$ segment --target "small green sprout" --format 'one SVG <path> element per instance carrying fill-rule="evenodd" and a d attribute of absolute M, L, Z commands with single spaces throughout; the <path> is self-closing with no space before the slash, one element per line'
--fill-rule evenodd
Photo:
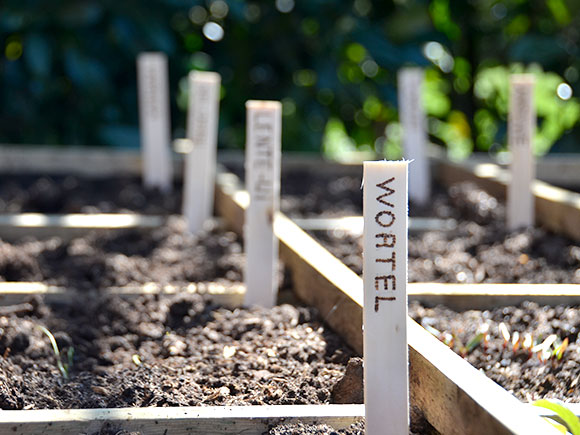
<path fill-rule="evenodd" d="M 63 377 L 63 378 L 68 379 L 69 371 L 73 363 L 74 350 L 71 346 L 67 352 L 67 363 L 63 363 L 58 345 L 54 336 L 47 328 L 39 324 L 38 327 L 49 339 L 51 343 L 53 351 L 56 357 L 56 362 L 57 366 Z"/>
<path fill-rule="evenodd" d="M 551 358 L 552 354 L 551 348 L 554 343 L 558 338 L 556 334 L 550 334 L 545 340 L 540 343 L 535 345 L 532 349 L 532 353 L 536 353 L 540 361 L 544 362 Z"/>
<path fill-rule="evenodd" d="M 562 404 L 550 400 L 543 399 L 533 402 L 534 406 L 542 407 L 554 412 L 558 418 L 564 425 L 560 424 L 560 422 L 553 421 L 554 417 L 547 418 L 553 425 L 563 433 L 567 433 L 567 430 L 574 435 L 580 435 L 580 419 L 569 409 Z"/>
<path fill-rule="evenodd" d="M 486 333 L 481 332 L 477 334 L 461 349 L 461 354 L 464 356 L 472 352 L 480 343 L 484 342 L 484 341 L 486 337 Z"/>
<path fill-rule="evenodd" d="M 567 347 L 568 347 L 569 341 L 568 337 L 567 337 L 554 349 L 553 356 L 555 356 L 558 361 L 561 360 L 562 357 Z"/>

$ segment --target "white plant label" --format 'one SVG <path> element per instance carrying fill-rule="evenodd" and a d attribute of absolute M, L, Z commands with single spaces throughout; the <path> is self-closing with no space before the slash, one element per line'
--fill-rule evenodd
<path fill-rule="evenodd" d="M 404 68 L 399 71 L 398 78 L 399 119 L 402 128 L 403 146 L 403 151 L 405 158 L 413 161 L 409 177 L 409 198 L 420 204 L 426 204 L 430 197 L 431 181 L 430 168 L 427 153 L 427 143 L 426 120 L 422 103 L 422 91 L 424 72 L 421 68 Z"/>
<path fill-rule="evenodd" d="M 143 182 L 146 187 L 156 187 L 166 192 L 171 190 L 173 173 L 170 143 L 171 138 L 170 125 L 170 115 L 168 73 L 167 57 L 162 53 L 141 53 L 137 59 L 137 66 L 141 147 L 143 167 Z"/>
<path fill-rule="evenodd" d="M 535 130 L 536 118 L 534 102 L 534 78 L 531 74 L 512 75 L 510 82 L 510 100 L 508 118 L 508 146 L 511 153 L 511 162 L 510 167 L 511 179 L 507 192 L 507 223 L 508 229 L 513 230 L 524 227 L 534 226 L 534 197 L 531 188 L 535 175 L 535 165 L 532 146 Z"/>
<path fill-rule="evenodd" d="M 363 317 L 364 327 L 365 433 L 371 435 L 386 434 L 409 434 L 409 408 L 407 324 L 407 198 L 408 161 L 379 161 L 364 163 L 363 183 L 364 187 L 363 199 L 364 231 L 363 240 L 364 254 L 363 258 L 364 304 Z"/>
<path fill-rule="evenodd" d="M 250 305 L 255 304 L 267 307 L 275 305 L 277 294 L 278 243 L 273 227 L 274 218 L 279 210 L 280 183 L 281 133 L 281 103 L 274 101 L 248 101 L 246 105 L 247 113 L 246 154 L 245 160 L 246 178 L 246 186 L 251 200 L 245 214 L 244 240 L 246 257 L 246 266 L 245 273 L 246 293 L 245 304 Z"/>
<path fill-rule="evenodd" d="M 188 230 L 193 233 L 200 231 L 204 223 L 213 215 L 216 158 L 219 116 L 219 105 L 221 76 L 214 72 L 204 72 L 194 71 L 189 74 L 189 104 L 187 122 L 187 138 L 192 142 L 192 149 L 185 157 L 184 191 L 183 202 L 183 214 L 186 218 Z"/>

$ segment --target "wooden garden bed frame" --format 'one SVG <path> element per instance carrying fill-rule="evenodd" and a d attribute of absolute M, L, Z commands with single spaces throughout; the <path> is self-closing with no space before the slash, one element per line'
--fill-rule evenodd
<path fill-rule="evenodd" d="M 498 433 L 558 433 L 540 417 L 537 410 L 532 410 L 479 372 L 413 321 L 409 320 L 410 368 L 411 395 L 412 403 L 420 408 L 431 423 L 442 433 Z M 105 421 L 128 430 L 144 430 L 148 433 L 259 433 L 280 422 L 328 423 L 338 428 L 346 427 L 364 414 L 363 405 L 314 405 L 306 406 L 155 408 L 137 408 L 86 410 L 0 411 L 0 432 L 23 433 L 60 433 L 73 430 L 84 433 L 99 429 Z M 275 230 L 280 242 L 280 256 L 292 275 L 296 294 L 307 304 L 317 307 L 325 321 L 362 355 L 362 280 L 281 213 L 275 219 Z M 233 230 L 241 233 L 243 226 L 243 211 L 248 202 L 247 193 L 242 190 L 235 176 L 219 172 L 216 191 L 216 208 Z M 454 298 L 446 285 L 414 284 L 409 286 L 410 297 L 432 303 L 440 300 L 453 306 L 452 300 L 461 301 L 458 306 L 474 307 L 475 301 L 484 299 L 475 287 L 456 285 L 454 290 L 460 294 L 460 298 Z M 63 289 L 44 287 L 36 283 L 27 283 L 17 289 L 11 284 L 2 284 L 0 304 L 14 303 L 31 293 L 44 293 L 48 299 L 62 299 Z M 501 299 L 512 303 L 530 299 L 527 288 L 502 286 L 493 291 L 496 305 Z M 141 289 L 111 289 L 112 293 L 130 295 L 155 292 L 168 293 L 184 290 L 172 287 L 161 288 L 151 285 Z M 221 296 L 224 303 L 238 304 L 244 289 L 237 289 L 233 297 L 222 289 L 208 286 L 203 291 Z M 534 295 L 540 301 L 552 297 L 555 285 L 549 290 L 537 286 Z M 569 301 L 580 301 L 580 292 L 573 286 L 567 286 L 564 292 Z M 199 291 L 201 287 L 191 286 L 188 291 Z M 52 159 L 57 167 L 64 161 Z M 76 159 L 78 169 L 78 158 L 84 159 L 87 155 L 81 154 Z M 6 286 L 13 286 L 9 292 Z"/>

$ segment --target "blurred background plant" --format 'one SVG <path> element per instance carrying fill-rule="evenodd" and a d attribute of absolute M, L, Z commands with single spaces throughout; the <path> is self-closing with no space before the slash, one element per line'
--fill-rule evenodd
<path fill-rule="evenodd" d="M 459 159 L 476 150 L 494 153 L 505 149 L 508 78 L 511 72 L 530 72 L 536 75 L 536 98 L 539 121 L 535 145 L 537 154 L 553 151 L 580 151 L 580 101 L 574 96 L 579 90 L 580 1 L 568 0 L 393 0 L 373 3 L 369 0 L 311 0 L 303 3 L 292 0 L 151 0 L 147 2 L 99 0 L 54 0 L 45 4 L 30 0 L 4 0 L 0 13 L 0 40 L 3 50 L 0 60 L 0 143 L 138 146 L 138 130 L 135 59 L 140 51 L 164 51 L 169 57 L 173 101 L 172 114 L 175 138 L 183 136 L 187 93 L 187 72 L 193 69 L 218 71 L 223 77 L 220 129 L 220 147 L 241 148 L 244 141 L 244 102 L 248 99 L 275 99 L 283 101 L 284 149 L 333 153 L 349 150 L 375 150 L 392 158 L 400 155 L 400 130 L 397 111 L 396 74 L 399 67 L 417 65 L 425 68 L 424 98 L 431 140 L 448 148 L 450 155 Z"/>

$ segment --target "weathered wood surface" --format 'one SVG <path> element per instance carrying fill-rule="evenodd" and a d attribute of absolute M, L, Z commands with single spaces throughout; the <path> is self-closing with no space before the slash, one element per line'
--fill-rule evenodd
<path fill-rule="evenodd" d="M 417 324 L 409 319 L 409 326 L 411 402 L 419 406 L 431 423 L 443 434 L 466 434 L 557 433 L 553 427 L 533 413 L 513 396 L 486 377 Z M 292 272 L 295 293 L 307 304 L 318 308 L 325 321 L 344 338 L 355 351 L 362 355 L 362 318 L 363 288 L 362 279 L 344 265 L 283 215 L 277 215 L 275 222 L 275 231 L 280 241 L 280 256 Z M 232 177 L 219 179 L 217 189 L 228 204 L 218 202 L 218 210 L 234 229 L 243 227 L 242 215 L 245 197 L 242 193 L 231 195 L 241 188 Z M 302 268 L 299 272 L 298 261 Z"/>
<path fill-rule="evenodd" d="M 122 429 L 122 433 L 137 432 L 149 435 L 212 434 L 261 434 L 266 432 L 272 427 L 282 423 L 328 424 L 337 429 L 346 428 L 364 415 L 364 405 L 277 405 L 275 406 L 228 406 L 144 408 L 94 409 L 0 411 L 0 433 L 20 435 L 37 435 L 85 434 L 100 433 L 101 429 L 108 426 L 111 434 Z"/>
<path fill-rule="evenodd" d="M 580 305 L 580 285 L 576 284 L 457 284 L 435 283 L 408 283 L 408 301 L 417 301 L 429 306 L 441 304 L 458 311 L 473 309 L 485 310 L 500 306 L 518 305 L 525 301 L 535 302 L 542 305 Z M 354 288 L 359 285 L 351 273 L 345 273 L 343 267 L 337 268 L 336 258 L 327 258 L 323 263 L 313 268 L 312 261 L 316 262 L 315 258 L 323 254 L 319 245 L 311 244 L 312 240 L 301 238 L 295 245 L 310 247 L 308 252 L 301 255 L 292 254 L 292 246 L 287 247 L 286 264 L 303 288 L 307 288 L 309 282 L 319 282 L 318 286 L 324 292 L 325 287 L 339 284 L 344 281 Z M 209 297 L 213 302 L 229 307 L 242 306 L 246 287 L 242 284 L 226 285 L 211 283 L 191 283 L 186 286 L 160 285 L 151 283 L 140 286 L 127 286 L 90 291 L 89 294 L 112 295 L 123 297 L 134 297 L 150 294 L 160 294 L 197 293 Z M 58 302 L 72 293 L 76 289 L 48 285 L 38 282 L 1 282 L 0 287 L 0 306 L 19 304 L 36 295 L 43 296 L 47 302 Z M 332 323 L 347 336 L 353 336 L 353 347 L 358 346 L 357 332 L 362 325 L 342 325 L 346 314 L 341 315 L 342 308 L 336 313 L 339 305 L 345 304 L 347 313 L 350 302 L 344 298 L 335 298 L 328 301 L 318 301 L 319 304 L 329 303 L 326 315 L 327 321 Z M 319 270 L 334 276 L 334 278 L 317 277 Z M 356 300 L 359 295 L 355 292 L 350 292 L 349 297 Z M 307 275 L 301 279 L 302 274 Z M 334 274 L 333 269 L 338 269 Z"/>
<path fill-rule="evenodd" d="M 441 304 L 458 311 L 473 309 L 485 310 L 500 306 L 518 305 L 525 301 L 529 301 L 544 305 L 580 305 L 580 284 L 459 284 L 437 283 L 410 283 L 408 287 L 409 301 L 417 301 L 430 306 Z"/>
<path fill-rule="evenodd" d="M 29 173 L 36 174 L 73 174 L 99 178 L 121 174 L 138 176 L 141 172 L 141 159 L 138 150 L 113 149 L 95 146 L 67 146 L 61 147 L 36 145 L 0 144 L 0 173 L 7 174 Z M 285 153 L 282 157 L 283 167 L 289 169 L 315 168 L 317 172 L 335 174 L 337 170 L 342 174 L 362 175 L 362 161 L 374 158 L 368 153 L 349 153 L 340 163 L 307 153 Z M 580 187 L 580 157 L 576 154 L 545 155 L 537 163 L 537 178 L 553 185 Z M 218 160 L 224 164 L 241 164 L 243 160 L 243 152 L 222 150 L 218 155 Z M 174 174 L 180 178 L 182 171 L 182 155 L 185 151 L 181 150 L 178 146 L 174 146 L 176 152 L 173 156 Z M 474 154 L 469 159 L 472 166 L 479 164 L 498 164 L 486 154 L 482 155 Z M 437 158 L 431 164 L 435 169 L 441 160 L 446 160 L 441 152 L 435 151 L 430 146 L 428 150 L 431 158 Z"/>
<path fill-rule="evenodd" d="M 137 297 L 143 295 L 166 295 L 187 293 L 205 295 L 214 302 L 229 307 L 236 307 L 242 305 L 246 287 L 240 284 L 225 285 L 209 282 L 203 283 L 192 283 L 186 286 L 161 285 L 150 283 L 140 286 L 132 286 L 118 287 L 89 291 L 83 291 L 82 294 L 87 296 L 104 296 L 111 295 L 123 297 Z M 42 296 L 46 302 L 57 302 L 65 300 L 72 295 L 81 293 L 69 288 L 48 285 L 38 282 L 2 282 L 0 286 L 0 306 L 19 304 L 36 295 Z"/>
<path fill-rule="evenodd" d="M 7 241 L 13 241 L 25 236 L 31 236 L 39 238 L 59 237 L 68 240 L 85 234 L 89 231 L 106 229 L 108 231 L 122 230 L 136 228 L 149 229 L 158 227 L 164 224 L 168 218 L 164 216 L 143 215 L 128 213 L 68 214 L 13 213 L 9 214 L 0 214 L 0 239 Z"/>

